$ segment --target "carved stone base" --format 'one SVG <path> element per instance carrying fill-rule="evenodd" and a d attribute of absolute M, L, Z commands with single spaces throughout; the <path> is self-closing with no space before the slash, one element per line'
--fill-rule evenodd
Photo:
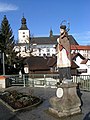
<path fill-rule="evenodd" d="M 55 97 L 55 96 L 51 98 L 50 99 L 51 108 L 49 108 L 49 111 L 53 113 L 54 114 L 58 115 L 60 117 L 68 116 L 76 114 L 81 112 L 80 105 L 81 107 L 81 102 L 77 94 L 76 89 L 77 84 L 75 83 L 71 83 L 73 82 L 69 83 L 66 83 L 68 84 L 64 83 L 58 87 L 62 88 L 63 92 L 63 94 L 61 98 Z"/>

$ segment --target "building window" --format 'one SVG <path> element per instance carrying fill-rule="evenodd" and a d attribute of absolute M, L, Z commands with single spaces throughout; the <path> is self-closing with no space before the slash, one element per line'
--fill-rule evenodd
<path fill-rule="evenodd" d="M 47 56 L 50 56 L 50 53 L 47 53 Z"/>
<path fill-rule="evenodd" d="M 90 68 L 90 65 L 88 65 L 88 68 Z"/>
<path fill-rule="evenodd" d="M 41 53 L 39 53 L 39 56 L 41 56 Z"/>
<path fill-rule="evenodd" d="M 25 36 L 26 35 L 23 35 L 23 39 Z"/>
<path fill-rule="evenodd" d="M 50 50 L 51 49 L 47 48 L 47 52 L 50 52 Z"/>

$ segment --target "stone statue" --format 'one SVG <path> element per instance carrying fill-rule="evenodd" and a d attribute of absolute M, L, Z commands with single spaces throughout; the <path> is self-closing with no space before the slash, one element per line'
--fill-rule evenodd
<path fill-rule="evenodd" d="M 81 112 L 80 105 L 81 107 L 81 102 L 76 92 L 76 90 L 77 84 L 73 82 L 71 82 L 71 58 L 70 45 L 68 35 L 66 28 L 66 26 L 65 25 L 61 25 L 60 28 L 60 36 L 57 40 L 58 44 L 57 47 L 57 65 L 59 73 L 60 81 L 61 82 L 63 83 L 61 84 L 59 83 L 57 87 L 56 94 L 56 96 L 51 97 L 49 101 L 51 106 L 50 108 L 49 106 L 49 110 L 52 114 L 56 114 L 59 118 L 60 117 L 70 116 Z"/>
<path fill-rule="evenodd" d="M 57 48 L 57 66 L 59 74 L 59 78 L 61 84 L 62 81 L 68 80 L 67 81 L 71 80 L 71 56 L 70 52 L 71 54 L 70 49 L 70 44 L 67 31 L 66 28 L 66 26 L 65 25 L 61 25 L 60 28 L 60 36 L 57 40 L 58 43 Z"/>

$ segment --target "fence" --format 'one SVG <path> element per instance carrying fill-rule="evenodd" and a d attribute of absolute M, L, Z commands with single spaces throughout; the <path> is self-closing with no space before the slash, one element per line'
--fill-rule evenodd
<path fill-rule="evenodd" d="M 81 90 L 83 90 L 90 91 L 90 75 L 80 75 L 78 76 L 73 76 L 73 82 L 78 83 L 79 83 Z"/>
<path fill-rule="evenodd" d="M 59 75 L 57 74 L 25 74 L 21 76 L 18 75 L 8 76 L 11 84 L 13 86 L 17 86 L 15 85 L 21 86 L 19 85 L 26 87 L 24 86 L 37 87 L 56 87 L 57 82 L 59 82 Z M 73 80 L 72 81 L 76 83 L 79 83 L 80 84 L 80 88 L 83 90 L 87 90 L 90 91 L 90 75 L 81 75 L 77 76 L 72 76 Z"/>

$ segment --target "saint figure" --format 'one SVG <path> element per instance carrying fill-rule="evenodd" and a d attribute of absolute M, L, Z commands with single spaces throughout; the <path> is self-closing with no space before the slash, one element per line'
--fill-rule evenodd
<path fill-rule="evenodd" d="M 66 26 L 65 25 L 61 25 L 60 28 L 60 36 L 57 40 L 58 43 L 57 48 L 57 66 L 59 74 L 59 77 L 60 83 L 65 80 L 70 80 L 71 78 L 71 55 L 70 48 L 70 44 L 67 31 L 66 28 Z"/>

